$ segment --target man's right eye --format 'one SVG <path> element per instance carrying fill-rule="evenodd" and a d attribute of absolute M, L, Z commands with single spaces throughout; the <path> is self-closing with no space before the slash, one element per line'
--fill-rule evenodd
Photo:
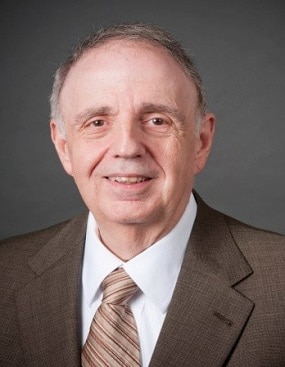
<path fill-rule="evenodd" d="M 104 125 L 105 123 L 105 121 L 101 119 L 99 119 L 91 121 L 91 124 L 96 127 L 100 127 Z"/>

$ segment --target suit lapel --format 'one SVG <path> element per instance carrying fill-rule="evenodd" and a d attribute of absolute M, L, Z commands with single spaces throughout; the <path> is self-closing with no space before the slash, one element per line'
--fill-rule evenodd
<path fill-rule="evenodd" d="M 251 274 L 252 270 L 234 242 L 225 220 L 224 216 L 207 207 L 198 197 L 198 211 L 174 294 L 155 350 L 149 367 L 174 366 L 182 366 L 201 367 L 207 366 L 216 367 L 224 365 L 248 320 L 253 309 L 253 303 L 235 290 L 234 285 L 240 282 Z"/>
<path fill-rule="evenodd" d="M 20 329 L 25 356 L 30 367 L 46 366 L 50 367 L 57 366 L 80 366 L 80 312 L 79 308 L 80 302 L 80 294 L 81 264 L 86 226 L 86 215 L 73 220 L 63 227 L 40 251 L 30 262 L 30 266 L 35 273 L 35 278 L 17 294 L 16 299 L 18 310 Z"/>

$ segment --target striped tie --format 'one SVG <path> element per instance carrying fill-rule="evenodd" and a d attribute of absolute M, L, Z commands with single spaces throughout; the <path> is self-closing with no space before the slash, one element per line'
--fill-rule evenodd
<path fill-rule="evenodd" d="M 137 329 L 133 315 L 127 303 L 138 289 L 137 285 L 133 281 L 123 269 L 119 268 L 114 271 L 107 276 L 102 283 L 103 293 L 102 303 L 96 312 L 92 322 L 88 336 L 81 355 L 82 367 L 140 367 L 140 353 Z"/>

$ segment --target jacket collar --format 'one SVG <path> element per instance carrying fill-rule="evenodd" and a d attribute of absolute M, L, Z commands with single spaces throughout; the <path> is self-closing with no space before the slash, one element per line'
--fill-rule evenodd
<path fill-rule="evenodd" d="M 193 367 L 206 366 L 216 367 L 224 365 L 248 320 L 254 306 L 252 302 L 235 290 L 234 286 L 252 274 L 252 269 L 237 246 L 231 234 L 224 215 L 213 210 L 203 203 L 199 196 L 195 193 L 198 206 L 198 211 L 173 297 L 151 362 L 149 367 L 169 366 L 182 366 L 189 365 Z"/>

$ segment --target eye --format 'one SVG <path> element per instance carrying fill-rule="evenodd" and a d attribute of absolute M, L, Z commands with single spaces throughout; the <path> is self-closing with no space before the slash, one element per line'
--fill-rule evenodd
<path fill-rule="evenodd" d="M 100 137 L 106 133 L 107 132 L 108 132 L 111 126 L 109 119 L 101 118 L 101 116 L 97 118 L 96 117 L 92 118 L 91 118 L 83 125 L 82 130 L 85 134 L 89 136 Z"/>
<path fill-rule="evenodd" d="M 171 130 L 172 125 L 172 121 L 168 116 L 157 113 L 156 114 L 155 112 L 148 115 L 144 118 L 144 122 L 143 124 L 145 131 L 151 134 L 155 134 L 159 136 L 163 134 L 168 134 Z"/>
<path fill-rule="evenodd" d="M 105 125 L 105 121 L 101 119 L 99 119 L 91 121 L 91 124 L 95 127 L 101 127 Z"/>
<path fill-rule="evenodd" d="M 166 123 L 164 119 L 160 118 L 153 118 L 149 121 L 154 125 L 159 126 L 164 124 Z"/>

